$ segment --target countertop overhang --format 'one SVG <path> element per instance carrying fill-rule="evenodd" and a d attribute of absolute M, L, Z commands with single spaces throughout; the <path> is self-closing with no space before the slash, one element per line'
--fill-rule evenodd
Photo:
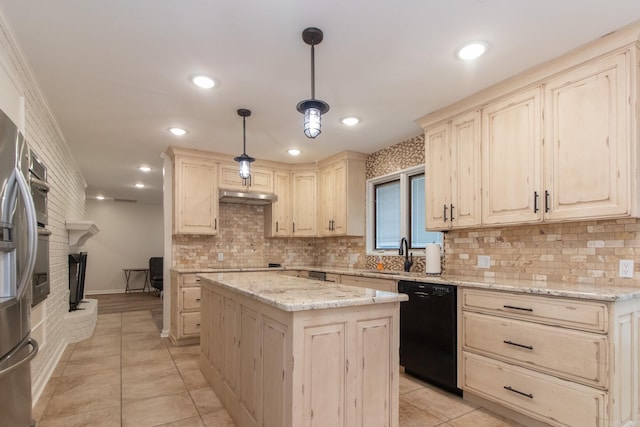
<path fill-rule="evenodd" d="M 257 275 L 223 272 L 225 273 L 206 273 L 197 275 L 201 279 L 236 293 L 275 307 L 281 310 L 289 312 L 336 308 L 400 302 L 408 300 L 408 295 L 344 285 L 277 274 L 261 274 Z"/>

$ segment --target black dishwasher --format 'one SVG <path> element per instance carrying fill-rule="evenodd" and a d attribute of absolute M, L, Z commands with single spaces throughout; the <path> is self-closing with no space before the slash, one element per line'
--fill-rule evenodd
<path fill-rule="evenodd" d="M 449 285 L 404 281 L 398 281 L 398 292 L 407 294 L 410 300 L 403 302 L 400 309 L 400 364 L 405 367 L 405 372 L 461 396 L 462 391 L 457 388 L 457 319 L 456 312 L 457 308 L 456 287 Z"/>

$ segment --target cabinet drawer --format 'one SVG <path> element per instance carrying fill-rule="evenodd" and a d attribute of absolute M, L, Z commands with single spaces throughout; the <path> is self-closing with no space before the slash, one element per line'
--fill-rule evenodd
<path fill-rule="evenodd" d="M 179 290 L 181 291 L 180 310 L 200 310 L 201 304 L 201 287 L 186 287 Z"/>
<path fill-rule="evenodd" d="M 608 341 L 605 335 L 583 332 L 511 319 L 468 312 L 464 312 L 462 318 L 463 326 L 462 343 L 463 349 L 482 353 L 529 368 L 549 373 L 588 385 L 607 388 L 608 352 Z"/>
<path fill-rule="evenodd" d="M 181 275 L 180 286 L 199 286 L 200 282 L 200 279 L 198 278 L 196 273 L 192 274 L 183 274 Z"/>
<path fill-rule="evenodd" d="M 463 371 L 462 383 L 464 391 L 473 393 L 555 426 L 605 426 L 607 414 L 606 392 L 558 379 L 554 377 L 463 351 Z"/>
<path fill-rule="evenodd" d="M 191 313 L 180 313 L 181 323 L 182 326 L 181 331 L 183 336 L 196 335 L 200 335 L 200 321 L 201 317 L 200 312 L 195 312 Z"/>
<path fill-rule="evenodd" d="M 393 292 L 397 292 L 397 284 L 395 280 L 391 280 L 347 275 L 341 275 L 340 283 L 344 285 L 364 287 L 382 291 Z"/>
<path fill-rule="evenodd" d="M 546 297 L 471 289 L 464 288 L 462 292 L 462 309 L 477 311 L 520 319 L 584 330 L 598 332 L 608 332 L 608 321 L 607 306 L 603 303 Z"/>

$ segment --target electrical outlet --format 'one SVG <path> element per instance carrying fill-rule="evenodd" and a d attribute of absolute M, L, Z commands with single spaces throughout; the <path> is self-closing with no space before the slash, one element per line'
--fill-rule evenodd
<path fill-rule="evenodd" d="M 490 268 L 490 256 L 484 255 L 478 255 L 477 262 L 478 269 L 479 268 Z"/>
<path fill-rule="evenodd" d="M 221 262 L 224 260 L 224 256 L 223 252 L 219 252 L 218 255 L 218 261 Z"/>
<path fill-rule="evenodd" d="M 633 278 L 634 268 L 634 261 L 632 260 L 620 260 L 619 263 L 619 277 L 626 278 Z"/>

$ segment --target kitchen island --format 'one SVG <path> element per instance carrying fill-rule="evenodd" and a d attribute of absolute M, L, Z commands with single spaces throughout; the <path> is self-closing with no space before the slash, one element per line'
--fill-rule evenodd
<path fill-rule="evenodd" d="M 238 426 L 290 427 L 295 426 L 398 426 L 399 360 L 399 304 L 407 299 L 406 295 L 328 283 L 270 273 L 211 273 L 200 275 L 202 292 L 200 369 Z"/>

